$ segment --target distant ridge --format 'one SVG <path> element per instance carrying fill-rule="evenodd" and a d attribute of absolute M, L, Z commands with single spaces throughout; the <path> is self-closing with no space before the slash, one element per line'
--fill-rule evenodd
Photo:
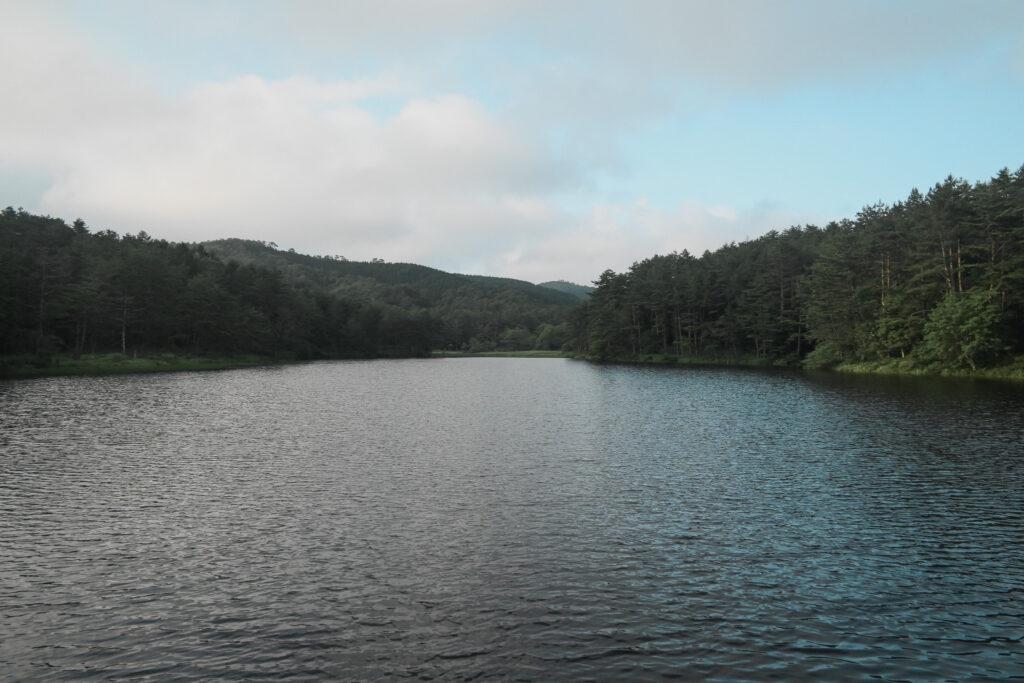
<path fill-rule="evenodd" d="M 555 287 L 545 287 L 522 280 L 489 276 L 456 274 L 417 264 L 376 260 L 367 262 L 346 260 L 342 257 L 312 256 L 298 253 L 292 250 L 282 251 L 272 244 L 254 240 L 230 238 L 203 242 L 202 247 L 221 258 L 245 265 L 251 264 L 273 267 L 291 279 L 344 290 L 361 280 L 365 286 L 369 284 L 415 288 L 420 303 L 431 303 L 443 293 L 455 291 L 474 292 L 479 296 L 490 296 L 513 291 L 535 304 L 574 307 L 578 302 L 578 295 Z"/>
<path fill-rule="evenodd" d="M 596 288 L 589 286 L 580 285 L 564 280 L 542 282 L 538 286 L 569 294 L 581 300 L 587 300 L 590 294 Z"/>
<path fill-rule="evenodd" d="M 351 261 L 339 256 L 313 256 L 278 249 L 273 243 L 234 238 L 203 242 L 200 247 L 225 261 L 274 269 L 295 284 L 323 290 L 347 300 L 376 302 L 388 309 L 393 308 L 410 315 L 429 318 L 438 322 L 434 349 L 487 351 L 494 350 L 558 350 L 569 340 L 567 322 L 570 313 L 580 305 L 579 294 L 516 279 L 451 273 L 413 263 L 392 263 L 377 259 L 369 262 Z"/>

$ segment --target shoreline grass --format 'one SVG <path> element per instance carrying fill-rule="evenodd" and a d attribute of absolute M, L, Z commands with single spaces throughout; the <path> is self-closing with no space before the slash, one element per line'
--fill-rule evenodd
<path fill-rule="evenodd" d="M 113 353 L 85 354 L 76 360 L 71 354 L 60 354 L 42 357 L 29 354 L 0 357 L 0 380 L 64 376 L 125 374 L 217 370 L 280 365 L 294 360 L 275 360 L 268 357 L 252 355 L 209 356 L 166 352 L 145 354 L 137 357 Z M 563 351 L 495 351 L 474 353 L 449 351 L 434 351 L 430 356 L 436 358 L 473 357 L 501 357 L 552 358 L 569 357 Z"/>
<path fill-rule="evenodd" d="M 902 361 L 890 361 L 846 363 L 835 366 L 829 371 L 847 374 L 865 374 L 895 376 L 967 378 L 980 379 L 991 379 L 1017 381 L 1024 381 L 1024 358 L 1018 358 L 1008 364 L 992 367 L 983 367 L 974 369 L 964 368 L 953 368 L 930 366 L 918 366 Z"/>
<path fill-rule="evenodd" d="M 77 359 L 64 354 L 41 358 L 33 356 L 11 356 L 0 358 L 0 379 L 14 379 L 55 376 L 84 375 L 100 375 L 215 370 L 272 365 L 278 364 L 270 358 L 253 355 L 214 356 L 166 353 L 154 353 L 136 357 L 116 353 L 86 354 Z"/>
<path fill-rule="evenodd" d="M 1024 357 L 1018 357 L 1000 366 L 971 369 L 916 365 L 911 361 L 903 359 L 894 359 L 887 361 L 847 363 L 828 368 L 807 368 L 793 362 L 743 356 L 709 357 L 687 357 L 665 356 L 658 354 L 642 354 L 599 359 L 582 354 L 566 356 L 594 362 L 712 367 L 780 368 L 842 374 L 877 375 L 912 377 L 940 377 L 970 379 L 987 379 L 1017 381 L 1024 381 Z"/>
<path fill-rule="evenodd" d="M 785 362 L 747 356 L 680 356 L 656 354 L 641 354 L 600 358 L 593 357 L 585 354 L 576 354 L 571 357 L 594 362 L 607 363 L 668 365 L 693 366 L 744 367 L 756 367 L 760 368 L 781 367 L 796 368 L 800 367 Z"/>
<path fill-rule="evenodd" d="M 216 370 L 279 365 L 284 362 L 257 355 L 210 356 L 168 353 L 152 353 L 137 357 L 130 357 L 117 353 L 85 354 L 76 360 L 69 353 L 40 358 L 29 354 L 0 357 L 0 379 L 16 379 L 54 376 L 97 375 Z M 806 369 L 796 364 L 744 356 L 684 357 L 644 354 L 599 359 L 585 355 L 553 350 L 497 351 L 473 352 L 434 350 L 431 358 L 505 357 L 510 358 L 565 358 L 615 364 L 646 364 L 671 366 L 769 368 Z M 908 359 L 840 364 L 820 371 L 839 374 L 986 379 L 1020 382 L 1024 381 L 1024 357 L 1017 357 L 1010 362 L 996 367 L 969 369 L 916 365 Z"/>
<path fill-rule="evenodd" d="M 529 358 L 567 358 L 571 356 L 564 352 L 557 350 L 534 350 L 512 351 L 493 351 L 471 352 L 440 350 L 436 350 L 432 352 L 432 357 L 441 358 L 478 357 L 506 357 Z"/>

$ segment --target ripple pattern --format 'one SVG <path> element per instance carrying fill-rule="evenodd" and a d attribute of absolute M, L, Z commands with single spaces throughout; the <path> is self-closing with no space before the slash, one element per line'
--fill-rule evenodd
<path fill-rule="evenodd" d="M 601 366 L 556 359 L 449 359 L 320 363 L 269 369 L 102 378 L 56 378 L 0 383 L 0 677 L 17 680 L 136 678 L 158 680 L 477 680 L 959 680 L 1024 678 L 1024 395 L 1013 386 L 839 378 L 732 370 Z"/>

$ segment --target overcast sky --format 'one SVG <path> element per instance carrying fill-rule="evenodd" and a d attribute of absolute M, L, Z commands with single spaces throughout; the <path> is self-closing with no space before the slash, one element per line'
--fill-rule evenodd
<path fill-rule="evenodd" d="M 916 186 L 923 191 L 949 174 L 975 182 L 1024 165 L 1024 1 L 808 1 L 383 0 L 258 2 L 0 0 L 0 203 L 71 220 L 81 216 L 93 230 L 109 229 L 180 241 L 238 237 L 265 240 L 305 253 L 414 262 L 456 272 L 585 283 L 651 255 L 686 249 L 695 253 L 794 225 L 852 217 L 866 204 L 901 201 Z"/>

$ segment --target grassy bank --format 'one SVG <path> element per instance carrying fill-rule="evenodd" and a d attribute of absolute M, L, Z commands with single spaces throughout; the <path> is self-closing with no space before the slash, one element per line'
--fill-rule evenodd
<path fill-rule="evenodd" d="M 840 364 L 832 368 L 831 371 L 854 374 L 868 374 L 914 376 L 935 376 L 969 378 L 1000 379 L 1024 381 L 1024 357 L 1018 357 L 1009 363 L 995 367 L 974 369 L 966 368 L 951 368 L 932 365 L 916 365 L 908 359 Z"/>
<path fill-rule="evenodd" d="M 841 364 L 824 370 L 830 372 L 857 374 L 974 378 L 1024 381 L 1024 357 L 1017 357 L 1013 361 L 996 367 L 971 369 L 967 368 L 949 368 L 933 365 L 918 365 L 909 359 L 893 359 L 885 361 L 851 363 Z M 647 355 L 632 355 L 603 359 L 598 359 L 582 355 L 574 356 L 581 359 L 599 362 L 638 364 L 650 364 L 696 366 L 764 367 L 788 367 L 799 369 L 801 365 L 784 361 L 744 356 L 685 357 L 651 354 Z"/>
<path fill-rule="evenodd" d="M 80 375 L 99 375 L 227 369 L 271 365 L 279 363 L 269 358 L 253 355 L 209 356 L 166 353 L 154 353 L 136 357 L 113 353 L 103 354 L 86 354 L 75 360 L 70 354 L 46 356 L 23 355 L 0 357 L 0 379 L 25 378 L 49 376 Z M 497 351 L 474 353 L 442 351 L 435 351 L 432 357 L 520 357 L 541 358 L 566 357 L 561 351 L 532 351 Z"/>
<path fill-rule="evenodd" d="M 75 360 L 71 355 L 57 355 L 46 357 L 28 355 L 0 357 L 0 379 L 70 375 L 95 375 L 208 370 L 250 367 L 277 364 L 272 359 L 255 355 L 209 356 L 158 353 L 135 357 L 112 354 L 86 354 Z M 526 351 L 498 351 L 478 352 L 434 351 L 432 357 L 439 358 L 482 357 L 548 358 L 568 358 L 611 363 L 696 366 L 759 367 L 800 367 L 789 363 L 747 356 L 678 357 L 655 354 L 631 355 L 602 359 L 552 350 L 530 350 Z M 1024 355 L 1008 363 L 994 368 L 963 369 L 916 365 L 909 359 L 841 364 L 826 371 L 854 374 L 977 378 L 1024 381 Z"/>
<path fill-rule="evenodd" d="M 249 355 L 223 356 L 203 356 L 163 353 L 132 357 L 116 353 L 106 354 L 86 354 L 77 359 L 70 355 L 55 355 L 46 357 L 30 356 L 11 356 L 0 358 L 0 378 L 16 378 L 70 375 L 95 375 L 224 369 L 274 364 L 272 360 L 264 357 Z"/>
<path fill-rule="evenodd" d="M 555 358 L 568 357 L 568 354 L 557 350 L 537 350 L 515 351 L 495 351 L 477 352 L 473 353 L 469 352 L 447 351 L 440 350 L 432 352 L 434 357 L 511 357 L 534 358 Z"/>
<path fill-rule="evenodd" d="M 796 367 L 782 361 L 773 361 L 768 359 L 751 356 L 698 356 L 694 357 L 654 354 L 642 354 L 618 356 L 609 358 L 597 358 L 581 354 L 572 357 L 597 362 L 639 364 L 675 365 L 694 366 L 722 366 L 745 367 Z"/>

